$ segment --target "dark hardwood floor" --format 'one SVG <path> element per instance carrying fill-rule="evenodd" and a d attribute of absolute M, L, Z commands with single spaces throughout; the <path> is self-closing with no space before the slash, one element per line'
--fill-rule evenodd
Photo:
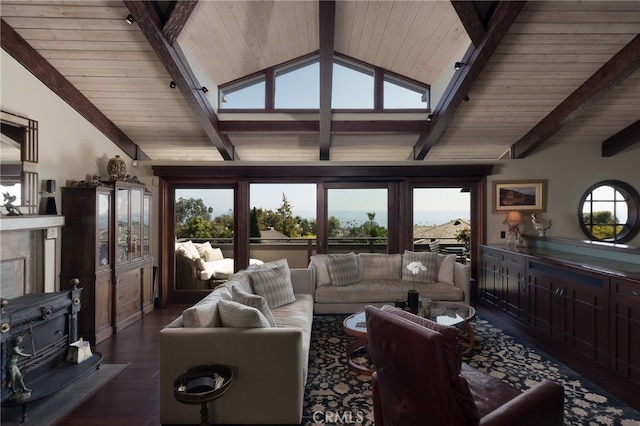
<path fill-rule="evenodd" d="M 156 310 L 128 328 L 97 345 L 95 350 L 103 355 L 105 364 L 129 364 L 124 370 L 88 397 L 65 416 L 54 423 L 54 425 L 115 425 L 122 426 L 159 425 L 159 331 L 181 313 L 185 306 L 172 306 Z M 595 383 L 640 411 L 637 392 L 622 388 L 609 378 L 603 377 L 589 377 L 589 365 L 584 365 L 574 369 L 590 378 Z M 520 336 L 531 341 L 525 330 L 499 315 L 479 306 L 478 313 L 509 333 Z M 552 347 L 540 347 L 547 353 L 562 362 L 567 360 Z"/>
<path fill-rule="evenodd" d="M 159 331 L 181 313 L 185 306 L 174 306 L 156 310 L 128 328 L 100 343 L 95 347 L 94 351 L 101 353 L 105 364 L 128 364 L 126 368 L 83 401 L 65 416 L 54 423 L 54 425 L 110 425 L 126 426 L 159 425 Z"/>

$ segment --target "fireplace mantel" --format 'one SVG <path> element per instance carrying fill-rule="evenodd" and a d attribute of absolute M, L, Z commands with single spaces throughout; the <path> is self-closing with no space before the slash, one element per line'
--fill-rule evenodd
<path fill-rule="evenodd" d="M 23 215 L 21 216 L 3 216 L 0 220 L 0 231 L 14 231 L 46 229 L 54 227 L 60 227 L 64 225 L 64 216 L 40 215 Z"/>

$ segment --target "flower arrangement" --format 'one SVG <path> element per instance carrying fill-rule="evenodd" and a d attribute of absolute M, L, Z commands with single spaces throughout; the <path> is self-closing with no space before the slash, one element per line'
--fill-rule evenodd
<path fill-rule="evenodd" d="M 426 271 L 427 269 L 422 263 L 418 261 L 413 261 L 415 262 L 412 262 L 407 265 L 407 269 L 409 269 L 414 276 L 418 274 L 421 271 Z"/>

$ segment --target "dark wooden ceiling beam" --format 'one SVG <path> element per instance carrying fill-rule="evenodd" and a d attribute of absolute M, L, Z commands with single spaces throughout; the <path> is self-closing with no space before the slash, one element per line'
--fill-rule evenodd
<path fill-rule="evenodd" d="M 451 0 L 451 3 L 455 10 L 474 46 L 478 47 L 482 42 L 486 33 L 486 29 L 479 11 L 475 2 L 466 0 Z"/>
<path fill-rule="evenodd" d="M 46 86 L 55 93 L 129 156 L 136 160 L 148 160 L 151 158 L 107 117 L 68 80 L 34 49 L 8 24 L 1 19 L 1 28 L 0 43 L 3 49 L 28 70 Z"/>
<path fill-rule="evenodd" d="M 259 121 L 233 121 L 219 121 L 218 126 L 219 130 L 224 133 L 239 132 L 281 132 L 285 133 L 294 132 L 319 132 L 319 121 L 315 120 Z M 400 121 L 394 120 L 382 120 L 378 121 L 331 121 L 331 133 L 349 133 L 368 132 L 417 133 L 424 132 L 427 128 L 427 122 L 423 120 Z"/>
<path fill-rule="evenodd" d="M 640 142 L 640 120 L 637 121 L 606 140 L 602 144 L 602 157 L 611 157 L 639 142 Z"/>
<path fill-rule="evenodd" d="M 162 31 L 170 45 L 174 45 L 175 41 L 181 32 L 196 6 L 199 0 L 178 0 L 175 4 L 168 19 L 166 21 L 163 27 Z"/>
<path fill-rule="evenodd" d="M 335 0 L 328 0 L 326 1 L 319 1 L 319 55 L 320 77 L 320 103 L 319 110 L 320 114 L 319 133 L 319 160 L 330 160 L 331 132 L 331 106 L 333 62 L 335 31 Z"/>
<path fill-rule="evenodd" d="M 585 109 L 634 72 L 640 68 L 640 33 L 623 48 L 555 108 L 526 134 L 511 147 L 511 158 L 524 158 L 545 142 L 559 130 L 564 125 L 582 113 Z"/>
<path fill-rule="evenodd" d="M 124 2 L 141 30 L 173 79 L 193 113 L 212 143 L 218 150 L 223 159 L 228 161 L 236 159 L 234 148 L 227 136 L 217 130 L 218 119 L 205 94 L 198 89 L 201 87 L 189 66 L 183 54 L 177 47 L 171 46 L 162 31 L 162 24 L 152 4 L 147 1 L 124 0 Z"/>
<path fill-rule="evenodd" d="M 413 160 L 423 160 L 442 134 L 452 119 L 456 110 L 488 62 L 496 49 L 525 5 L 526 1 L 501 1 L 496 8 L 489 24 L 484 38 L 477 48 L 470 48 L 464 58 L 465 66 L 456 72 L 452 82 L 433 112 L 434 117 L 431 121 L 428 131 L 420 135 L 413 149 Z"/>

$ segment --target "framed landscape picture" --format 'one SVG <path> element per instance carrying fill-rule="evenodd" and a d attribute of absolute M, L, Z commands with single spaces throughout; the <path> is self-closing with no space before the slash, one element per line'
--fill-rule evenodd
<path fill-rule="evenodd" d="M 546 180 L 528 180 L 524 181 L 494 181 L 493 201 L 493 212 L 520 210 L 521 211 L 543 212 L 545 207 L 544 202 L 546 187 Z"/>

